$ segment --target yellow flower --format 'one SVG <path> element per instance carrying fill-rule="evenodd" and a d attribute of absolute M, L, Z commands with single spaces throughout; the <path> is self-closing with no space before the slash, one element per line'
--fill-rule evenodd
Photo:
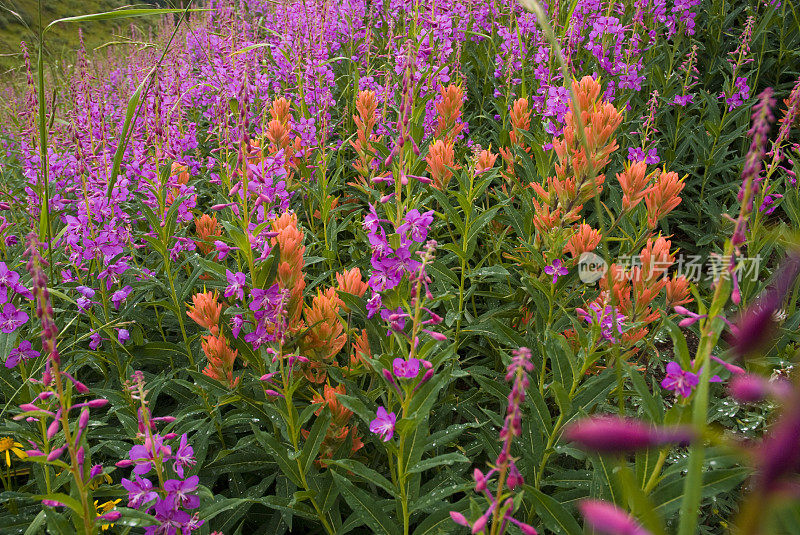
<path fill-rule="evenodd" d="M 0 454 L 5 453 L 5 457 L 7 466 L 11 467 L 11 461 L 10 452 L 13 452 L 19 459 L 24 459 L 28 456 L 22 449 L 23 445 L 17 442 L 11 437 L 2 437 L 0 440 Z"/>
<path fill-rule="evenodd" d="M 94 505 L 96 510 L 96 515 L 100 516 L 107 513 L 113 509 L 122 499 L 116 499 L 118 500 L 108 501 L 103 503 L 99 505 L 97 500 L 94 501 Z M 115 524 L 112 523 L 105 523 L 100 526 L 100 528 L 103 532 L 107 530 Z"/>

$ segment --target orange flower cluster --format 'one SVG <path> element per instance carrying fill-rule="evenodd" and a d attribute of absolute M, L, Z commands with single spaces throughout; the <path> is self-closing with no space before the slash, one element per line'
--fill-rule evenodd
<path fill-rule="evenodd" d="M 203 370 L 203 374 L 222 383 L 232 389 L 238 385 L 240 377 L 233 377 L 233 365 L 238 354 L 238 350 L 233 350 L 224 335 L 211 335 L 209 336 L 204 336 L 201 345 L 208 361 L 207 365 Z"/>
<path fill-rule="evenodd" d="M 267 139 L 270 143 L 267 151 L 271 154 L 276 154 L 280 149 L 284 151 L 285 160 L 286 180 L 287 188 L 290 183 L 293 171 L 297 169 L 296 155 L 301 151 L 301 136 L 292 137 L 290 124 L 294 121 L 290 111 L 292 102 L 283 97 L 274 99 L 269 111 L 271 118 L 267 125 L 266 134 Z M 250 144 L 258 149 L 258 162 L 261 158 L 260 143 Z"/>
<path fill-rule="evenodd" d="M 531 151 L 525 142 L 523 132 L 529 130 L 530 126 L 530 118 L 532 111 L 529 106 L 528 98 L 520 98 L 515 101 L 510 113 L 512 124 L 512 130 L 509 135 L 512 145 L 520 148 L 527 153 Z M 506 180 L 511 181 L 516 175 L 514 170 L 516 161 L 513 147 L 508 148 L 500 148 L 499 150 L 506 165 L 506 169 L 503 175 Z"/>
<path fill-rule="evenodd" d="M 211 334 L 204 336 L 201 345 L 209 364 L 203 369 L 203 374 L 231 388 L 238 386 L 239 377 L 233 377 L 233 367 L 238 351 L 231 348 L 227 339 L 219 331 L 219 321 L 223 306 L 218 300 L 217 292 L 208 292 L 196 293 L 192 297 L 193 304 L 188 307 L 187 315 L 199 325 L 209 330 Z"/>
<path fill-rule="evenodd" d="M 200 217 L 195 219 L 195 225 L 196 233 L 199 239 L 194 241 L 204 256 L 208 254 L 215 249 L 214 240 L 222 236 L 222 230 L 215 215 L 211 216 L 204 214 Z"/>
<path fill-rule="evenodd" d="M 432 178 L 434 187 L 440 190 L 444 190 L 448 185 L 453 175 L 453 171 L 451 169 L 455 168 L 453 140 L 435 140 L 429 147 L 428 153 L 426 157 L 427 167 L 427 172 Z"/>
<path fill-rule="evenodd" d="M 338 284 L 337 288 L 329 288 L 323 291 L 319 291 L 312 301 L 311 306 L 306 306 L 304 310 L 305 324 L 309 327 L 300 343 L 301 351 L 310 361 L 306 368 L 306 377 L 312 382 L 320 383 L 324 381 L 327 375 L 326 368 L 330 365 L 336 365 L 334 358 L 343 348 L 347 340 L 344 323 L 339 314 L 340 310 L 349 311 L 337 294 L 341 291 L 362 297 L 369 286 L 363 280 L 359 268 L 354 268 L 336 276 Z"/>
<path fill-rule="evenodd" d="M 270 229 L 278 235 L 270 239 L 272 246 L 278 245 L 280 249 L 280 260 L 277 277 L 280 289 L 290 291 L 290 297 L 287 309 L 287 321 L 290 331 L 299 329 L 303 304 L 303 294 L 306 284 L 303 271 L 305 247 L 303 244 L 304 240 L 304 234 L 299 228 L 296 214 L 287 212 L 272 220 Z"/>
<path fill-rule="evenodd" d="M 680 194 L 685 185 L 683 179 L 679 179 L 677 174 L 673 172 L 661 172 L 657 170 L 647 175 L 645 162 L 637 162 L 626 166 L 624 171 L 615 175 L 623 192 L 622 211 L 630 211 L 644 200 L 647 212 L 648 226 L 651 230 L 655 229 L 659 220 L 663 218 L 681 203 Z M 649 186 L 652 176 L 656 176 L 654 183 Z"/>
<path fill-rule="evenodd" d="M 441 99 L 436 105 L 437 115 L 437 124 L 434 134 L 434 138 L 452 142 L 457 137 L 464 127 L 464 123 L 461 121 L 462 109 L 464 98 L 464 92 L 461 87 L 451 84 L 446 87 L 440 85 L 439 92 Z"/>
<path fill-rule="evenodd" d="M 339 292 L 343 292 L 355 295 L 359 297 L 363 297 L 369 287 L 367 282 L 364 281 L 359 267 L 355 267 L 342 273 L 336 273 L 337 286 L 336 291 Z M 342 308 L 345 313 L 349 313 L 351 309 L 342 303 Z"/>
<path fill-rule="evenodd" d="M 667 307 L 687 303 L 692 300 L 689 294 L 689 281 L 683 276 L 675 278 L 667 277 L 667 272 L 675 259 L 674 253 L 670 253 L 671 241 L 660 236 L 655 239 L 649 237 L 639 256 L 640 265 L 628 267 L 612 263 L 607 273 L 600 281 L 601 294 L 599 298 L 599 304 L 606 305 L 611 292 L 613 292 L 615 304 L 626 318 L 625 323 L 642 323 L 640 327 L 623 333 L 622 338 L 628 345 L 632 345 L 646 336 L 649 332 L 648 325 L 660 318 L 659 312 L 653 310 L 650 305 L 666 287 Z"/>
<path fill-rule="evenodd" d="M 350 358 L 350 363 L 351 367 L 355 367 L 361 364 L 366 364 L 366 359 L 372 356 L 366 329 L 362 329 L 361 333 L 353 339 L 353 352 Z"/>
<path fill-rule="evenodd" d="M 326 384 L 323 391 L 323 395 L 315 394 L 312 400 L 313 403 L 323 403 L 315 412 L 318 417 L 326 406 L 330 409 L 332 419 L 320 448 L 319 459 L 330 459 L 344 443 L 349 434 L 352 440 L 351 455 L 363 447 L 363 444 L 355 426 L 351 427 L 348 426 L 353 413 L 343 406 L 338 399 L 338 395 L 347 393 L 343 384 L 335 387 Z M 308 438 L 310 432 L 302 430 L 303 437 Z"/>
<path fill-rule="evenodd" d="M 301 344 L 303 354 L 313 362 L 329 361 L 343 348 L 346 342 L 346 337 L 343 324 L 339 316 L 338 312 L 343 303 L 337 295 L 335 288 L 329 288 L 323 292 L 319 291 L 314 297 L 310 306 L 305 307 L 304 312 L 305 321 L 308 328 Z"/>
<path fill-rule="evenodd" d="M 165 200 L 165 204 L 168 208 L 180 194 L 180 185 L 187 185 L 190 178 L 188 170 L 188 166 L 174 161 L 171 166 L 170 178 L 169 182 L 171 186 L 169 191 Z"/>
<path fill-rule="evenodd" d="M 474 170 L 473 172 L 476 176 L 494 167 L 496 161 L 499 155 L 492 153 L 491 149 L 483 149 L 476 153 L 474 157 Z"/>
<path fill-rule="evenodd" d="M 216 337 L 219 333 L 219 329 L 218 325 L 222 309 L 222 304 L 218 302 L 217 292 L 207 292 L 197 293 L 192 296 L 192 305 L 188 307 L 187 315 L 199 325 L 209 330 Z"/>
<path fill-rule="evenodd" d="M 605 178 L 603 171 L 610 161 L 610 156 L 618 147 L 614 134 L 622 120 L 622 114 L 610 103 L 600 99 L 601 86 L 597 81 L 587 76 L 579 82 L 573 80 L 573 90 L 580 107 L 580 122 L 576 121 L 574 103 L 570 102 L 570 110 L 566 113 L 563 137 L 554 140 L 553 145 L 558 160 L 555 166 L 556 175 L 548 178 L 546 184 L 531 184 L 538 198 L 533 200 L 535 209 L 534 224 L 539 232 L 546 232 L 565 223 L 569 224 L 577 220 L 583 204 L 601 191 Z M 586 146 L 584 147 L 577 130 L 582 127 Z"/>
<path fill-rule="evenodd" d="M 647 210 L 648 226 L 651 230 L 656 228 L 658 221 L 664 217 L 681 203 L 681 199 L 679 195 L 685 186 L 683 179 L 678 179 L 678 175 L 673 172 L 666 172 L 660 174 L 656 182 L 647 191 L 645 197 L 645 203 Z"/>
<path fill-rule="evenodd" d="M 359 182 L 361 186 L 366 187 L 371 171 L 371 164 L 378 152 L 372 144 L 380 141 L 380 136 L 376 136 L 373 131 L 377 123 L 377 109 L 378 105 L 374 91 L 359 91 L 356 103 L 356 109 L 357 113 L 352 116 L 357 128 L 357 140 L 350 140 L 351 145 L 358 155 L 358 161 L 353 164 L 354 169 L 360 174 Z"/>
<path fill-rule="evenodd" d="M 584 222 L 577 226 L 577 230 L 569 239 L 564 249 L 564 253 L 570 253 L 573 259 L 577 260 L 585 252 L 589 252 L 594 251 L 599 244 L 602 237 L 600 231 L 593 228 Z"/>

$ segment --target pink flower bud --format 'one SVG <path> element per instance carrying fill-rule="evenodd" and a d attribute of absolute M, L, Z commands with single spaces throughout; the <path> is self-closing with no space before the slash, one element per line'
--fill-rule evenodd
<path fill-rule="evenodd" d="M 474 469 L 473 478 L 476 484 L 475 489 L 476 492 L 481 492 L 486 490 L 486 478 L 480 469 L 476 468 Z"/>
<path fill-rule="evenodd" d="M 56 435 L 60 428 L 60 422 L 58 419 L 54 419 L 48 426 L 46 435 L 49 441 Z"/>
<path fill-rule="evenodd" d="M 693 435 L 690 430 L 682 428 L 655 428 L 640 422 L 614 416 L 594 416 L 568 425 L 563 434 L 564 440 L 576 442 L 584 449 L 597 451 L 603 453 L 619 453 L 635 451 L 671 443 L 685 444 L 691 441 Z"/>
<path fill-rule="evenodd" d="M 31 403 L 26 403 L 21 405 L 20 404 L 19 408 L 26 412 L 29 411 L 37 411 L 41 409 L 37 406 Z"/>
<path fill-rule="evenodd" d="M 450 515 L 452 520 L 459 525 L 464 526 L 469 526 L 468 521 L 464 515 L 458 512 L 454 511 L 450 511 Z"/>
<path fill-rule="evenodd" d="M 177 437 L 178 436 L 176 433 L 172 432 L 173 433 L 168 433 L 163 436 L 164 440 L 171 440 Z"/>
<path fill-rule="evenodd" d="M 98 517 L 96 519 L 110 522 L 115 522 L 121 518 L 121 512 L 113 510 Z"/>
<path fill-rule="evenodd" d="M 747 374 L 743 375 L 739 375 L 731 379 L 727 389 L 732 397 L 742 403 L 754 403 L 759 402 L 765 399 L 769 392 L 769 385 L 767 380 L 759 376 L 752 374 Z"/>
<path fill-rule="evenodd" d="M 104 406 L 109 403 L 107 399 L 95 399 L 90 401 L 86 404 L 91 408 L 99 408 Z"/>
<path fill-rule="evenodd" d="M 472 534 L 476 534 L 482 532 L 486 527 L 488 522 L 489 516 L 491 509 L 485 513 L 473 524 L 472 530 Z"/>
<path fill-rule="evenodd" d="M 59 458 L 63 453 L 66 448 L 67 447 L 63 446 L 55 449 L 50 452 L 50 453 L 47 457 L 47 461 L 53 461 Z"/>
<path fill-rule="evenodd" d="M 80 429 L 85 429 L 88 423 L 89 419 L 89 410 L 87 409 L 83 409 L 81 413 L 79 418 L 78 425 Z"/>
<path fill-rule="evenodd" d="M 131 461 L 126 459 L 116 462 L 115 465 L 116 466 L 120 468 L 126 468 L 132 466 L 134 463 Z"/>
<path fill-rule="evenodd" d="M 644 528 L 626 512 L 622 509 L 613 504 L 600 500 L 588 499 L 580 502 L 578 507 L 587 524 L 600 533 L 611 535 L 650 535 Z"/>

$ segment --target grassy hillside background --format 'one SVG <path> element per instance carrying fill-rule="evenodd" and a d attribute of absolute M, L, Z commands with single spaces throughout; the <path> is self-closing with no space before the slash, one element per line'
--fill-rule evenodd
<path fill-rule="evenodd" d="M 32 54 L 36 47 L 36 37 L 39 21 L 39 0 L 0 0 L 0 76 L 13 76 L 13 71 L 20 68 L 22 64 L 20 41 L 25 41 Z M 124 7 L 171 7 L 173 3 L 180 7 L 181 0 L 144 0 L 137 2 L 122 0 L 41 0 L 42 21 L 45 26 L 51 21 L 66 17 L 114 10 Z M 145 28 L 148 22 L 144 19 L 131 19 L 123 23 L 111 21 L 103 21 L 81 24 L 85 45 L 90 50 L 109 42 L 115 41 L 121 27 L 129 28 L 132 20 L 138 27 Z M 74 25 L 63 25 L 49 31 L 45 43 L 46 53 L 57 58 L 69 58 L 79 45 L 78 28 Z"/>

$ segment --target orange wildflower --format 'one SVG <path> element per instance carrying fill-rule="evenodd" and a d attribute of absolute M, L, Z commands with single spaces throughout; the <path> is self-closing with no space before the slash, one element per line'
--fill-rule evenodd
<path fill-rule="evenodd" d="M 438 114 L 437 121 L 437 126 L 433 135 L 438 139 L 442 139 L 452 141 L 460 133 L 465 125 L 460 121 L 464 97 L 464 90 L 455 85 L 451 84 L 446 87 L 440 86 L 439 91 L 441 101 L 435 105 Z"/>
<path fill-rule="evenodd" d="M 375 93 L 367 90 L 359 92 L 356 102 L 356 109 L 357 113 L 352 116 L 357 128 L 356 135 L 356 140 L 350 140 L 351 145 L 358 155 L 358 161 L 352 165 L 361 176 L 360 185 L 366 186 L 366 179 L 370 176 L 372 163 L 377 153 L 372 143 L 380 140 L 380 136 L 374 136 L 373 131 L 378 117 L 376 112 L 378 106 Z"/>
<path fill-rule="evenodd" d="M 570 253 L 573 258 L 577 259 L 585 252 L 590 252 L 595 250 L 601 240 L 601 235 L 599 230 L 595 230 L 589 225 L 585 223 L 581 223 L 578 227 L 577 231 L 570 237 L 567 244 L 564 248 L 564 253 Z"/>
<path fill-rule="evenodd" d="M 336 387 L 332 387 L 326 383 L 323 390 L 323 395 L 315 394 L 311 403 L 323 403 L 315 412 L 317 416 L 322 412 L 323 408 L 327 406 L 330 410 L 332 415 L 332 423 L 341 426 L 347 424 L 353 413 L 343 406 L 338 400 L 338 394 L 346 394 L 345 385 L 341 384 Z"/>
<path fill-rule="evenodd" d="M 210 330 L 212 334 L 216 336 L 219 332 L 218 327 L 219 320 L 222 309 L 222 304 L 217 301 L 217 292 L 210 292 L 197 293 L 192 296 L 193 305 L 188 307 L 187 315 L 199 325 Z"/>
<path fill-rule="evenodd" d="M 357 266 L 343 273 L 336 273 L 337 286 L 336 291 L 352 294 L 361 297 L 364 295 L 369 287 L 367 283 L 363 280 L 361 272 Z M 342 302 L 342 308 L 346 314 L 351 310 Z"/>
<path fill-rule="evenodd" d="M 661 174 L 655 184 L 648 189 L 645 198 L 645 202 L 647 209 L 648 223 L 649 229 L 655 229 L 659 220 L 664 217 L 680 204 L 681 200 L 679 195 L 685 186 L 684 179 L 679 179 L 677 174 L 673 172 L 667 172 Z"/>
<path fill-rule="evenodd" d="M 184 185 L 188 184 L 189 178 L 188 166 L 177 162 L 173 162 L 171 166 L 171 171 L 170 176 L 175 177 L 178 184 Z"/>
<path fill-rule="evenodd" d="M 297 214 L 287 212 L 272 220 L 272 231 L 278 234 L 270 240 L 272 245 L 279 244 L 281 261 L 278 267 L 278 282 L 281 289 L 290 290 L 290 298 L 287 307 L 288 324 L 296 329 L 302 311 L 303 299 L 303 292 L 306 285 L 303 272 L 305 247 L 303 243 L 305 234 L 298 228 Z"/>
<path fill-rule="evenodd" d="M 690 283 L 686 276 L 680 275 L 682 276 L 670 278 L 666 283 L 666 304 L 668 308 L 686 304 L 692 302 L 693 299 L 690 295 Z"/>
<path fill-rule="evenodd" d="M 474 174 L 477 175 L 482 173 L 494 167 L 496 161 L 499 155 L 492 153 L 490 149 L 485 149 L 477 154 L 475 161 L 475 167 Z"/>
<path fill-rule="evenodd" d="M 521 98 L 514 101 L 510 114 L 512 125 L 512 131 L 508 134 L 512 143 L 518 145 L 524 149 L 528 150 L 524 142 L 522 132 L 530 129 L 530 118 L 532 111 L 529 107 L 529 103 L 527 98 Z"/>
<path fill-rule="evenodd" d="M 442 190 L 447 186 L 453 175 L 453 171 L 450 169 L 455 168 L 453 142 L 451 141 L 436 140 L 430 145 L 428 155 L 426 156 L 427 170 L 433 180 L 434 185 L 437 189 Z"/>
<path fill-rule="evenodd" d="M 218 336 L 212 335 L 203 337 L 202 348 L 208 360 L 208 364 L 203 370 L 203 374 L 224 384 L 231 388 L 235 388 L 241 378 L 233 376 L 233 365 L 239 350 L 232 350 L 224 336 Z"/>
<path fill-rule="evenodd" d="M 358 364 L 365 363 L 366 365 L 366 358 L 371 358 L 371 352 L 366 329 L 362 329 L 360 335 L 356 336 L 353 341 L 353 354 L 351 355 L 350 362 L 351 367 L 357 366 Z"/>
<path fill-rule="evenodd" d="M 195 223 L 196 233 L 200 239 L 195 242 L 197 246 L 205 256 L 215 249 L 214 242 L 214 238 L 218 238 L 222 235 L 222 231 L 215 214 L 211 216 L 204 214 L 199 218 L 195 219 Z"/>
<path fill-rule="evenodd" d="M 646 172 L 647 165 L 643 160 L 629 165 L 626 165 L 622 173 L 618 173 L 616 177 L 622 189 L 623 195 L 622 205 L 623 211 L 629 211 L 639 204 L 644 198 L 646 193 L 649 179 Z"/>
<path fill-rule="evenodd" d="M 312 360 L 328 360 L 334 357 L 344 346 L 346 342 L 346 336 L 344 332 L 344 327 L 338 313 L 339 308 L 343 304 L 332 287 L 324 292 L 320 292 L 313 298 L 311 306 L 305 308 L 304 315 L 306 323 L 309 327 L 301 343 L 305 354 Z"/>
<path fill-rule="evenodd" d="M 641 275 L 644 281 L 652 281 L 665 274 L 667 270 L 674 262 L 674 254 L 670 256 L 671 241 L 667 240 L 663 237 L 658 237 L 655 241 L 650 237 L 640 254 L 641 266 Z"/>

